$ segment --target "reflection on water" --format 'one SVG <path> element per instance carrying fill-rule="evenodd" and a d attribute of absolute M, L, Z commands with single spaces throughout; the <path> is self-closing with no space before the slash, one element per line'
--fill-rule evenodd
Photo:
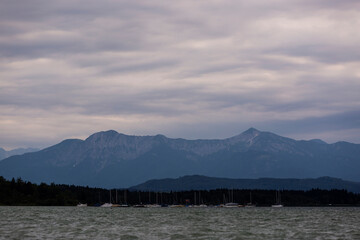
<path fill-rule="evenodd" d="M 266 208 L 239 208 L 233 209 L 197 208 L 100 208 L 88 207 L 84 208 L 68 207 L 0 207 L 0 239 L 360 239 L 360 208 L 284 208 L 280 209 Z"/>

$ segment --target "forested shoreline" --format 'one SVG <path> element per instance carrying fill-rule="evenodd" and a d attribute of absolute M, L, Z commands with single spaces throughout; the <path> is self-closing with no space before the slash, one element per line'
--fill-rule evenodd
<path fill-rule="evenodd" d="M 176 204 L 189 205 L 198 204 L 217 205 L 230 202 L 234 202 L 245 205 L 251 202 L 259 206 L 270 206 L 275 203 L 276 190 L 237 189 L 223 189 L 196 191 L 164 192 L 129 191 L 128 189 L 108 189 L 96 188 L 59 184 L 36 184 L 20 179 L 13 179 L 10 181 L 0 176 L 0 205 L 11 206 L 74 206 L 80 203 L 86 203 L 90 206 L 98 206 L 103 203 L 110 202 L 110 193 L 112 203 L 135 205 L 138 204 L 154 204 L 169 205 Z M 307 191 L 302 191 L 284 190 L 280 191 L 281 195 L 281 203 L 286 206 L 360 206 L 360 194 L 349 192 L 345 190 L 327 190 L 314 189 Z"/>

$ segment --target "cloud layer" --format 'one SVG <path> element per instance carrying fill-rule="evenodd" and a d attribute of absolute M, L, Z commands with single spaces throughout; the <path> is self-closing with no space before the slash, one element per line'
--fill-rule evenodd
<path fill-rule="evenodd" d="M 196 138 L 221 138 L 233 136 L 252 126 L 291 137 L 308 139 L 320 137 L 329 142 L 344 140 L 360 143 L 360 31 L 360 2 L 353 0 L 286 1 L 282 0 L 234 1 L 111 1 L 44 1 L 12 1 L 2 0 L 0 6 L 0 146 L 7 148 L 27 146 L 34 147 L 46 147 L 68 137 L 84 137 L 96 131 L 112 129 L 129 134 L 141 135 L 161 133 L 171 137 Z"/>

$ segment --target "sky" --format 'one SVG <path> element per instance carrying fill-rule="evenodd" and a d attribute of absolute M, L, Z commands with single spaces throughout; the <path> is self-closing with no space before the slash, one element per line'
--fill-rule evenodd
<path fill-rule="evenodd" d="M 148 135 L 163 134 L 171 138 L 202 139 L 220 139 L 234 136 L 252 127 L 296 139 L 310 139 L 319 138 L 330 143 L 338 141 L 360 142 L 360 0 L 308 0 L 204 1 L 70 0 L 16 0 L 0 0 L 0 147 L 7 149 L 19 147 L 31 147 L 44 148 L 68 138 L 85 138 L 95 132 L 112 129 L 130 135 Z"/>

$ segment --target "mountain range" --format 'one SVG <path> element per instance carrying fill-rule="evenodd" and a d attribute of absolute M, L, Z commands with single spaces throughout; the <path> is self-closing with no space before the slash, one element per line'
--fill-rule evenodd
<path fill-rule="evenodd" d="M 174 179 L 172 178 L 153 180 L 149 180 L 144 183 L 131 187 L 130 190 L 160 192 L 181 191 L 204 190 L 227 189 L 246 189 L 269 190 L 300 190 L 305 191 L 313 189 L 331 190 L 334 189 L 345 190 L 356 193 L 360 193 L 360 183 L 356 182 L 346 181 L 336 178 L 327 177 L 300 179 L 286 178 L 282 179 L 274 178 L 244 179 L 219 178 L 194 175 L 192 176 L 186 176 Z"/>
<path fill-rule="evenodd" d="M 41 149 L 33 148 L 17 148 L 12 150 L 6 151 L 5 149 L 1 148 L 0 149 L 0 161 L 11 156 L 16 155 L 21 155 L 28 152 L 35 152 L 40 150 Z"/>
<path fill-rule="evenodd" d="M 328 144 L 320 140 L 295 140 L 277 135 L 273 133 L 261 131 L 251 128 L 244 132 L 231 138 L 212 140 L 192 140 L 168 138 L 162 135 L 150 136 L 131 136 L 122 134 L 112 130 L 95 133 L 85 140 L 75 139 L 68 139 L 48 148 L 35 152 L 10 157 L 0 162 L 0 174 L 6 178 L 18 177 L 33 182 L 50 182 L 100 187 L 127 187 L 136 185 L 151 179 L 174 178 L 186 175 L 203 175 L 213 177 L 238 178 L 315 178 L 325 176 L 329 176 L 352 181 L 360 181 L 360 145 L 346 142 L 340 142 Z"/>

